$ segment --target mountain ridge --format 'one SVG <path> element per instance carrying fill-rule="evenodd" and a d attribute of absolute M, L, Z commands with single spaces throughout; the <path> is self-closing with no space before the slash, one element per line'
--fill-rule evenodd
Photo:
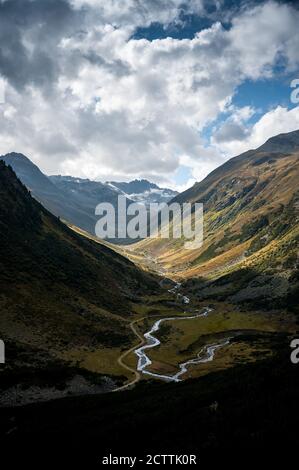
<path fill-rule="evenodd" d="M 215 169 L 201 181 L 195 183 L 192 187 L 181 193 L 170 202 L 183 202 L 187 200 L 191 202 L 194 202 L 192 195 L 199 187 L 201 185 L 205 187 L 212 183 L 224 170 L 231 170 L 236 168 L 246 160 L 258 153 L 262 152 L 275 154 L 280 153 L 289 152 L 291 148 L 299 151 L 299 130 L 288 133 L 278 134 L 278 135 L 270 138 L 263 144 L 255 149 L 249 150 L 231 158 Z M 288 150 L 279 150 L 279 146 L 282 141 L 284 143 L 283 148 Z M 289 135 L 290 137 L 291 143 L 287 143 L 285 142 Z"/>
<path fill-rule="evenodd" d="M 55 215 L 85 231 L 89 232 L 91 235 L 95 235 L 95 228 L 97 220 L 95 213 L 95 209 L 98 204 L 103 202 L 112 204 L 115 209 L 117 216 L 118 204 L 118 196 L 122 195 L 126 198 L 127 204 L 137 202 L 148 207 L 150 203 L 166 203 L 177 194 L 177 192 L 166 188 L 160 188 L 155 184 L 143 179 L 134 181 L 127 183 L 104 183 L 84 178 L 60 175 L 53 175 L 47 176 L 26 156 L 20 153 L 12 152 L 0 157 L 5 162 L 13 168 L 19 178 L 31 192 L 33 196 Z M 108 241 L 118 244 L 131 243 L 130 239 L 109 239 Z"/>
<path fill-rule="evenodd" d="M 199 202 L 204 204 L 204 242 L 202 247 L 196 250 L 185 250 L 181 240 L 146 239 L 133 246 L 132 250 L 138 253 L 146 252 L 150 256 L 154 257 L 168 275 L 183 280 L 198 280 L 202 296 L 218 295 L 220 299 L 230 295 L 234 301 L 254 301 L 258 299 L 278 304 L 283 299 L 289 298 L 298 286 L 298 264 L 299 219 L 298 215 L 299 199 L 298 185 L 299 173 L 299 130 L 291 133 L 273 137 L 256 150 L 251 150 L 233 158 L 216 169 L 203 180 L 176 197 L 170 202 Z M 259 288 L 253 286 L 255 282 L 259 284 Z M 283 152 L 279 150 L 282 141 Z M 271 152 L 264 149 L 271 148 Z"/>
<path fill-rule="evenodd" d="M 115 188 L 120 191 L 129 198 L 136 202 L 143 204 L 148 208 L 151 203 L 167 203 L 174 197 L 178 195 L 177 191 L 167 188 L 161 188 L 156 184 L 149 181 L 145 179 L 136 179 L 129 182 L 121 182 L 109 181 L 105 183 Z"/>

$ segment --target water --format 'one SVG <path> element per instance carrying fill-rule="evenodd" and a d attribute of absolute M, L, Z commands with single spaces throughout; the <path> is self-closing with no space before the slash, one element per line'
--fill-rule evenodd
<path fill-rule="evenodd" d="M 157 320 L 149 331 L 144 334 L 144 338 L 146 339 L 146 344 L 136 349 L 134 352 L 138 358 L 137 370 L 142 373 L 165 381 L 173 381 L 177 382 L 181 381 L 181 376 L 187 372 L 188 366 L 208 362 L 213 360 L 216 350 L 229 344 L 229 339 L 224 340 L 219 343 L 206 346 L 198 353 L 196 357 L 179 365 L 179 371 L 172 375 L 165 375 L 151 372 L 147 369 L 152 363 L 152 362 L 146 353 L 147 350 L 156 347 L 161 344 L 160 340 L 156 338 L 153 334 L 159 330 L 162 322 L 171 321 L 195 319 L 195 318 L 206 317 L 212 309 L 208 308 L 205 308 L 204 312 L 189 316 L 181 316 L 164 318 Z"/>

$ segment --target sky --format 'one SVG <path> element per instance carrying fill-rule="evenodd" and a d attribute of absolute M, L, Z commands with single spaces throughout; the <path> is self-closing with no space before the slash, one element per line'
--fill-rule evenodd
<path fill-rule="evenodd" d="M 200 180 L 227 159 L 251 148 L 256 148 L 273 135 L 299 129 L 299 105 L 291 102 L 291 82 L 299 77 L 299 1 L 178 0 L 0 0 L 0 154 L 16 151 L 25 154 L 47 174 L 64 174 L 104 181 L 111 180 L 127 181 L 137 178 L 146 178 L 161 185 L 183 190 Z"/>

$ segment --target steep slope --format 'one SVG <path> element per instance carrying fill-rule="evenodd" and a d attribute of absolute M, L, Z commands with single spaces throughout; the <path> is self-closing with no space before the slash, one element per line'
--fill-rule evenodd
<path fill-rule="evenodd" d="M 95 213 L 95 209 L 98 204 L 102 202 L 109 202 L 117 209 L 119 190 L 99 182 L 66 176 L 47 176 L 41 172 L 39 168 L 29 160 L 26 156 L 16 153 L 10 153 L 0 158 L 13 168 L 19 178 L 37 200 L 41 202 L 47 209 L 55 215 L 80 228 L 94 235 L 95 233 L 95 226 L 98 219 Z M 132 202 L 127 196 L 128 204 Z M 118 243 L 117 239 L 109 241 Z M 123 244 L 126 240 L 119 240 Z"/>
<path fill-rule="evenodd" d="M 53 184 L 47 176 L 40 171 L 40 170 L 32 161 L 22 154 L 16 153 L 11 153 L 0 157 L 6 164 L 11 166 L 21 181 L 30 191 L 35 198 L 39 201 L 51 212 L 55 215 L 64 219 L 90 232 L 94 231 L 96 220 L 94 213 L 94 208 L 89 212 L 79 205 L 77 201 L 62 189 Z"/>
<path fill-rule="evenodd" d="M 122 193 L 117 189 L 103 183 L 87 179 L 77 178 L 69 176 L 53 175 L 49 177 L 50 181 L 61 191 L 66 195 L 67 199 L 77 205 L 83 213 L 88 215 L 92 221 L 85 230 L 81 220 L 72 223 L 80 228 L 89 232 L 90 234 L 95 235 L 95 225 L 98 218 L 95 214 L 95 209 L 98 204 L 103 203 L 109 203 L 114 207 L 116 216 L 116 234 L 118 227 L 118 196 L 122 195 L 126 197 L 126 202 L 127 206 L 133 202 L 129 197 L 129 196 Z M 130 239 L 114 238 L 116 239 L 106 239 L 112 243 L 119 244 L 131 243 Z"/>
<path fill-rule="evenodd" d="M 13 168 L 18 177 L 38 201 L 53 214 L 61 218 L 67 222 L 95 236 L 95 228 L 98 218 L 95 214 L 95 207 L 101 203 L 110 203 L 115 208 L 116 220 L 116 235 L 118 228 L 118 199 L 119 195 L 126 197 L 127 206 L 134 201 L 147 206 L 151 203 L 165 203 L 172 199 L 177 193 L 171 189 L 160 188 L 156 185 L 145 180 L 136 180 L 129 183 L 105 183 L 69 176 L 55 175 L 47 176 L 23 154 L 11 153 L 0 158 Z M 109 242 L 121 245 L 136 242 L 129 238 L 110 238 Z"/>
<path fill-rule="evenodd" d="M 54 195 L 57 190 L 56 188 L 49 180 L 32 161 L 23 154 L 13 152 L 0 157 L 0 159 L 4 161 L 13 168 L 18 177 L 29 190 L 33 192 L 38 191 L 42 192 L 42 193 Z"/>
<path fill-rule="evenodd" d="M 156 282 L 152 277 L 138 270 L 133 263 L 106 247 L 91 241 L 75 233 L 33 199 L 28 191 L 16 177 L 12 169 L 0 161 L 0 303 L 1 307 L 0 326 L 0 338 L 4 340 L 7 346 L 7 371 L 19 369 L 23 371 L 37 367 L 47 368 L 50 363 L 58 360 L 77 361 L 84 368 L 104 373 L 114 374 L 114 365 L 121 349 L 130 345 L 134 338 L 129 326 L 128 320 L 132 315 L 132 305 L 136 302 L 140 303 L 142 296 L 158 289 Z"/>
<path fill-rule="evenodd" d="M 267 296 L 285 296 L 291 283 L 297 286 L 298 258 L 298 235 L 299 231 L 298 216 L 299 198 L 298 189 L 299 167 L 299 131 L 271 138 L 262 147 L 247 152 L 230 160 L 215 170 L 204 180 L 173 199 L 174 202 L 202 202 L 204 206 L 204 245 L 198 250 L 184 250 L 183 240 L 144 240 L 134 247 L 137 252 L 146 250 L 160 262 L 165 269 L 182 278 L 201 278 L 205 280 L 213 280 L 240 270 L 247 273 L 249 288 L 239 295 L 239 299 L 251 299 L 259 295 L 259 289 L 249 284 L 250 280 L 255 279 L 261 273 L 269 275 L 268 282 L 275 277 L 275 281 Z M 261 296 L 265 293 L 266 278 L 261 281 Z M 235 281 L 234 290 L 238 289 Z"/>
<path fill-rule="evenodd" d="M 87 214 L 94 214 L 96 205 L 102 202 L 111 203 L 117 210 L 118 196 L 121 194 L 118 190 L 114 189 L 107 185 L 100 182 L 94 181 L 87 179 L 77 178 L 69 176 L 51 175 L 49 179 L 71 199 L 75 201 Z M 133 202 L 127 196 L 128 203 Z M 94 217 L 94 224 L 97 219 Z M 92 229 L 88 232 L 92 233 Z M 93 231 L 94 233 L 94 226 Z"/>

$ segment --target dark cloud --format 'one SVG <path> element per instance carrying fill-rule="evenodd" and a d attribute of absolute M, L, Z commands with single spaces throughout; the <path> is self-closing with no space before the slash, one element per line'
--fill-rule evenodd
<path fill-rule="evenodd" d="M 223 124 L 223 126 L 214 134 L 214 138 L 215 142 L 220 143 L 235 141 L 240 141 L 244 140 L 247 136 L 248 134 L 243 126 L 235 122 L 229 121 L 228 121 Z"/>
<path fill-rule="evenodd" d="M 59 62 L 56 57 L 60 54 L 58 46 L 62 38 L 74 33 L 80 26 L 84 17 L 83 12 L 74 11 L 68 2 L 64 0 L 10 0 L 0 3 L 0 72 L 18 91 L 30 83 L 40 87 L 49 87 L 55 80 L 59 73 Z"/>
<path fill-rule="evenodd" d="M 104 68 L 109 72 L 113 73 L 114 75 L 119 77 L 126 76 L 131 72 L 131 68 L 128 63 L 119 59 L 112 62 L 110 62 L 94 51 L 90 50 L 89 52 L 80 56 L 87 60 L 92 64 Z"/>

